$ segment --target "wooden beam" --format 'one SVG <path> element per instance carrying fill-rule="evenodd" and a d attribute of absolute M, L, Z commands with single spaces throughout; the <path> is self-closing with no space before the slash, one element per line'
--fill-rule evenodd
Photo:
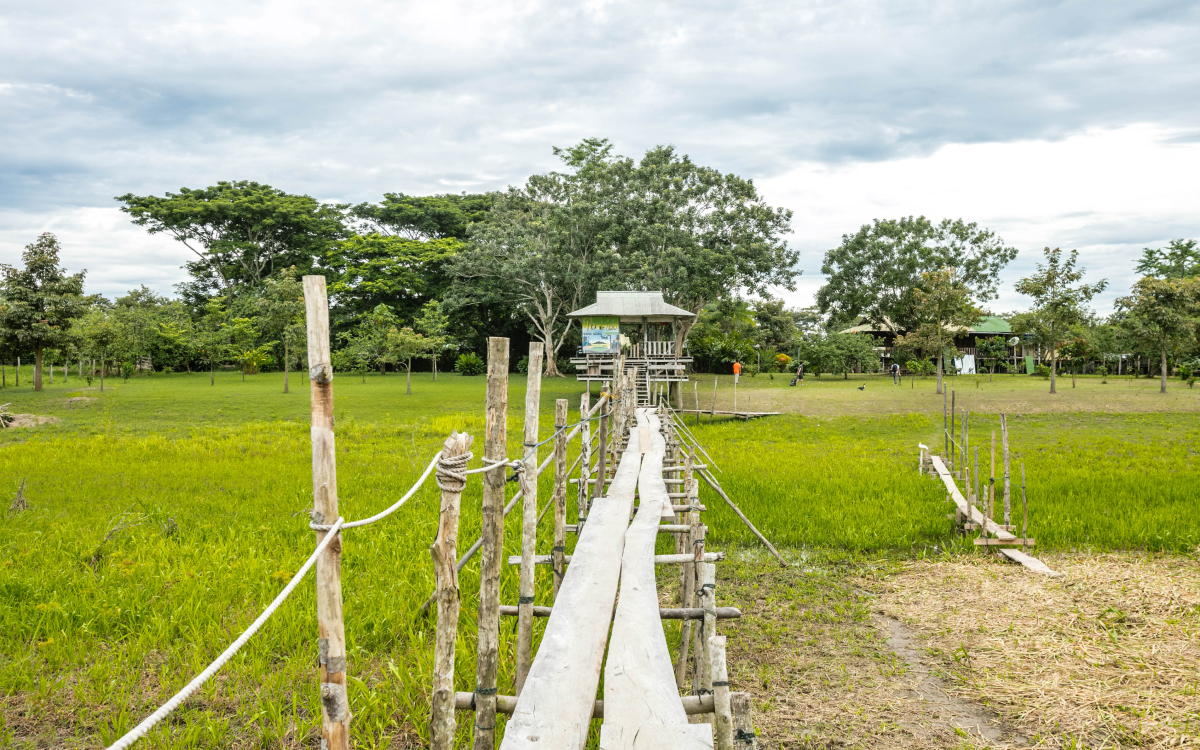
<path fill-rule="evenodd" d="M 699 696 L 689 695 L 680 697 L 685 711 L 689 715 L 713 714 L 714 710 L 714 699 L 711 693 Z M 455 709 L 465 711 L 477 710 L 477 701 L 476 694 L 471 692 L 457 692 L 455 698 Z M 517 704 L 517 696 L 505 695 L 496 695 L 497 713 L 512 714 Z M 604 700 L 594 700 L 590 719 L 604 719 Z M 742 699 L 749 700 L 749 694 L 742 692 L 731 693 L 731 701 L 735 702 Z"/>
<path fill-rule="evenodd" d="M 699 607 L 689 608 L 659 608 L 660 619 L 669 620 L 704 620 L 704 609 Z M 715 612 L 716 620 L 737 619 L 743 615 L 737 607 L 716 607 Z M 534 606 L 534 617 L 549 617 L 553 610 L 552 606 Z M 500 616 L 517 616 L 518 610 L 517 605 L 500 605 Z"/>

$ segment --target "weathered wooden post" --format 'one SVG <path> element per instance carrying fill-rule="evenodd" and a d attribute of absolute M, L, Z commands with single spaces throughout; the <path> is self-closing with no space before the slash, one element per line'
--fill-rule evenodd
<path fill-rule="evenodd" d="M 1006 418 L 1004 414 L 1000 414 L 999 418 L 1000 420 L 1003 458 L 1003 499 L 1005 522 L 1006 525 L 1011 524 L 1011 495 L 1010 458 Z"/>
<path fill-rule="evenodd" d="M 698 563 L 702 559 L 704 544 L 704 531 L 699 519 L 699 512 L 692 509 L 685 514 L 691 529 L 688 535 L 678 535 L 685 539 L 690 549 L 685 550 L 695 556 L 697 562 L 681 564 L 681 587 L 680 606 L 685 608 L 694 606 Z M 676 669 L 677 685 L 682 688 L 685 683 L 689 650 L 693 635 L 693 622 L 685 619 L 682 623 L 679 661 Z M 699 480 L 694 477 L 694 453 L 690 451 L 686 454 L 684 488 L 687 504 L 693 508 L 698 505 Z"/>
<path fill-rule="evenodd" d="M 1021 461 L 1022 486 L 1021 484 L 1023 511 L 1022 538 L 1022 547 L 1028 546 L 1026 540 L 1028 539 L 1027 528 L 1028 517 L 1025 474 L 1024 465 Z"/>
<path fill-rule="evenodd" d="M 712 406 L 710 412 L 710 419 L 709 423 L 712 423 L 715 416 L 715 409 L 717 397 L 717 392 L 718 376 L 714 376 L 714 389 L 712 402 Z"/>
<path fill-rule="evenodd" d="M 744 692 L 732 692 L 730 696 L 734 728 L 734 746 L 746 750 L 753 750 L 757 748 L 756 734 L 754 730 L 752 702 L 748 693 Z"/>
<path fill-rule="evenodd" d="M 696 413 L 695 425 L 698 426 L 700 423 L 700 406 L 698 394 L 698 380 L 693 380 L 694 388 L 694 398 Z"/>
<path fill-rule="evenodd" d="M 991 436 L 990 471 L 987 493 L 989 497 L 988 502 L 994 520 L 995 500 L 995 493 L 996 443 L 996 434 L 993 429 Z M 1010 523 L 1006 517 L 1003 522 L 1006 526 Z"/>
<path fill-rule="evenodd" d="M 500 578 L 503 559 L 505 467 L 501 465 L 484 473 L 481 527 L 480 591 L 478 623 L 478 648 L 474 750 L 493 750 L 495 742 L 496 700 L 499 659 L 499 612 Z M 486 399 L 484 460 L 490 462 L 503 461 L 506 457 L 506 431 L 509 343 L 508 338 L 490 337 L 488 345 L 488 375 Z"/>
<path fill-rule="evenodd" d="M 733 739 L 733 725 L 728 676 L 726 662 L 726 636 L 711 635 L 708 639 L 708 643 L 711 662 L 712 682 L 714 698 L 714 727 L 716 750 L 734 750 Z"/>
<path fill-rule="evenodd" d="M 715 563 L 699 563 L 695 565 L 699 571 L 698 583 L 699 587 L 697 594 L 703 613 L 702 623 L 696 634 L 695 646 L 697 667 L 693 682 L 693 692 L 699 694 L 703 691 L 713 692 L 711 658 L 709 650 L 709 638 L 716 634 L 715 585 Z M 711 717 L 706 717 L 704 722 L 709 723 Z"/>
<path fill-rule="evenodd" d="M 329 321 L 326 282 L 324 276 L 304 276 L 303 280 L 306 314 L 311 401 L 310 406 L 314 503 L 312 517 L 316 524 L 332 524 L 338 517 L 338 507 L 332 385 L 332 368 L 330 362 Z M 321 743 L 330 750 L 348 750 L 350 713 L 346 689 L 346 656 L 340 571 L 342 549 L 339 538 L 333 541 L 316 561 L 318 636 L 318 654 L 322 719 L 321 724 Z M 328 532 L 316 531 L 316 543 L 320 544 Z"/>
<path fill-rule="evenodd" d="M 525 410 L 523 456 L 524 469 L 519 473 L 522 496 L 522 549 L 518 606 L 518 622 L 515 679 L 515 695 L 521 694 L 532 661 L 533 613 L 535 586 L 535 565 L 538 500 L 537 492 L 538 436 L 543 343 L 531 342 L 529 352 Z"/>
<path fill-rule="evenodd" d="M 566 506 L 567 465 L 566 461 L 567 449 L 567 432 L 565 428 L 568 422 L 569 404 L 567 399 L 556 399 L 555 424 L 556 435 L 554 451 L 555 473 L 555 481 L 552 499 L 554 506 L 554 546 L 552 550 L 553 572 L 553 583 L 552 596 L 555 601 L 565 572 Z"/>
<path fill-rule="evenodd" d="M 577 524 L 583 524 L 588 514 L 589 480 L 591 473 L 591 434 L 589 417 L 590 407 L 590 380 L 589 389 L 581 396 L 580 417 L 582 421 L 580 432 L 581 438 L 581 466 L 577 496 Z M 578 532 L 582 532 L 582 528 L 578 528 Z"/>
<path fill-rule="evenodd" d="M 597 442 L 597 459 L 596 480 L 592 488 L 592 500 L 589 504 L 589 511 L 591 505 L 604 496 L 605 477 L 607 472 L 608 436 L 612 412 L 613 394 L 611 390 L 605 389 L 608 394 L 607 400 L 599 409 L 598 413 L 600 417 L 599 422 Z M 584 477 L 582 481 L 586 481 L 588 477 Z"/>
<path fill-rule="evenodd" d="M 437 535 L 430 549 L 436 574 L 437 624 L 435 638 L 435 658 L 433 674 L 432 715 L 430 725 L 432 750 L 453 750 L 456 731 L 455 710 L 455 652 L 460 604 L 460 593 L 456 566 L 461 494 L 465 486 L 465 469 L 473 438 L 469 434 L 452 432 L 444 444 L 436 476 L 441 493 L 440 519 Z"/>

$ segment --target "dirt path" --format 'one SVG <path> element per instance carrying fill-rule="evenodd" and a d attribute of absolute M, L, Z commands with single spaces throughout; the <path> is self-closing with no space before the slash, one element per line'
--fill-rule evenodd
<path fill-rule="evenodd" d="M 720 566 L 719 603 L 742 607 L 744 618 L 722 624 L 722 633 L 729 635 L 731 683 L 753 694 L 761 748 L 952 748 L 1077 747 L 1200 746 L 1200 700 L 1196 696 L 1200 634 L 1200 565 L 1186 557 L 1107 556 L 1102 559 L 1057 557 L 1054 562 L 1068 571 L 1068 579 L 1053 581 L 980 557 L 951 562 L 891 564 L 881 561 L 802 560 L 787 570 L 765 560 L 742 560 Z"/>

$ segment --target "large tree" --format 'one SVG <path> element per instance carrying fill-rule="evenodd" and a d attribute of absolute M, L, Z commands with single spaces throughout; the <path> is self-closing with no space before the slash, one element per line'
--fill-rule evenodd
<path fill-rule="evenodd" d="M 450 238 L 421 241 L 398 236 L 371 233 L 364 235 L 355 235 L 333 245 L 326 254 L 324 264 L 330 275 L 329 291 L 332 300 L 335 326 L 342 329 L 383 304 L 396 311 L 403 319 L 413 318 L 427 302 L 443 297 L 451 282 L 449 263 L 466 247 L 460 239 Z"/>
<path fill-rule="evenodd" d="M 828 276 L 827 283 L 818 291 L 817 300 L 821 312 L 829 316 L 834 327 L 849 325 L 864 316 L 896 332 L 913 329 L 919 325 L 913 290 L 920 287 L 921 274 L 954 267 L 957 280 L 968 289 L 972 298 L 981 303 L 996 298 L 999 273 L 1017 254 L 1017 249 L 1008 246 L 992 232 L 960 219 L 934 224 L 923 216 L 893 220 L 877 220 L 861 227 L 857 233 L 844 235 L 840 246 L 826 252 L 821 271 Z"/>
<path fill-rule="evenodd" d="M 1137 338 L 1154 344 L 1160 355 L 1160 393 L 1167 393 L 1167 359 L 1169 350 L 1187 338 L 1195 336 L 1200 304 L 1200 281 L 1196 277 L 1163 279 L 1151 277 L 1144 277 L 1134 284 L 1131 295 L 1117 300 L 1117 309 L 1125 313 L 1123 323 Z"/>
<path fill-rule="evenodd" d="M 615 233 L 620 253 L 620 276 L 613 280 L 628 289 L 662 290 L 667 301 L 697 314 L 709 303 L 743 293 L 767 296 L 774 285 L 794 290 L 799 253 L 789 248 L 783 237 L 790 232 L 791 211 L 769 206 L 750 180 L 698 165 L 669 146 L 660 146 L 648 151 L 638 163 L 620 158 L 611 165 L 620 189 L 613 193 L 619 202 L 614 206 Z M 677 329 L 677 344 L 681 346 L 695 318 Z M 607 142 L 585 142 L 575 149 L 589 150 Z"/>
<path fill-rule="evenodd" d="M 911 290 L 915 328 L 931 330 L 936 340 L 937 366 L 937 394 L 943 393 L 944 362 L 946 350 L 953 343 L 955 332 L 978 323 L 984 312 L 972 303 L 972 292 L 960 278 L 955 268 L 946 267 L 937 270 L 922 273 L 917 285 Z"/>
<path fill-rule="evenodd" d="M 388 236 L 396 236 L 418 241 L 453 238 L 466 239 L 471 224 L 484 220 L 495 201 L 494 194 L 445 194 L 429 196 L 411 196 L 400 193 L 387 193 L 379 204 L 363 203 L 351 209 L 351 215 L 369 226 L 373 231 Z"/>
<path fill-rule="evenodd" d="M 23 269 L 0 263 L 0 333 L 13 349 L 31 351 L 35 354 L 34 391 L 42 391 L 42 370 L 44 349 L 65 346 L 70 343 L 69 329 L 74 321 L 86 312 L 86 303 L 83 294 L 83 283 L 86 271 L 70 275 L 59 264 L 59 244 L 53 233 L 42 233 L 35 242 L 27 246 L 22 254 Z"/>
<path fill-rule="evenodd" d="M 1142 256 L 1135 269 L 1143 275 L 1163 279 L 1195 277 L 1200 274 L 1200 248 L 1195 240 L 1173 239 L 1169 243 L 1166 249 L 1144 248 Z"/>
<path fill-rule="evenodd" d="M 289 194 L 268 185 L 245 181 L 223 182 L 203 189 L 182 188 L 179 193 L 167 193 L 163 196 L 136 196 L 131 193 L 115 198 L 124 204 L 120 209 L 134 218 L 133 223 L 147 228 L 150 233 L 167 233 L 186 246 L 198 259 L 186 265 L 199 285 L 213 291 L 234 292 L 244 285 L 256 286 L 278 268 L 294 266 L 307 273 L 332 244 L 345 235 L 342 213 L 343 206 L 321 203 L 310 196 Z"/>
<path fill-rule="evenodd" d="M 1015 286 L 1016 291 L 1034 298 L 1034 305 L 1029 315 L 1021 318 L 1024 324 L 1047 348 L 1051 362 L 1050 373 L 1050 393 L 1056 393 L 1057 356 L 1059 348 L 1067 336 L 1070 326 L 1080 321 L 1086 313 L 1086 304 L 1107 286 L 1106 279 L 1093 284 L 1079 283 L 1085 275 L 1085 268 L 1077 267 L 1078 251 L 1073 249 L 1064 262 L 1060 248 L 1045 247 L 1046 264 L 1038 263 L 1036 273 L 1019 281 Z M 1014 329 L 1018 322 L 1014 318 Z"/>
<path fill-rule="evenodd" d="M 266 279 L 260 296 L 256 302 L 260 316 L 260 325 L 267 335 L 277 337 L 276 342 L 282 347 L 283 355 L 284 382 L 283 393 L 289 393 L 290 361 L 297 351 L 305 348 L 306 333 L 304 316 L 305 308 L 303 285 L 295 268 L 289 266 Z"/>

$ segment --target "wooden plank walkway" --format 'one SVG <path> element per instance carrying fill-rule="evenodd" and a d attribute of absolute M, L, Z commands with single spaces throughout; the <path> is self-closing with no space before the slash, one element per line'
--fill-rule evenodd
<path fill-rule="evenodd" d="M 613 562 L 621 558 L 642 460 L 637 431 L 631 431 L 630 441 L 606 495 L 595 502 L 573 554 L 523 690 L 505 730 L 501 750 L 579 750 L 584 748 L 594 707 L 620 576 L 620 567 Z M 657 600 L 653 609 L 657 620 Z"/>
<path fill-rule="evenodd" d="M 605 712 L 600 741 L 600 750 L 630 750 L 641 748 L 664 750 L 710 750 L 714 747 L 711 724 L 689 724 L 677 687 L 671 658 L 660 618 L 654 559 L 659 525 L 664 518 L 671 520 L 670 501 L 663 478 L 665 444 L 658 416 L 641 408 L 636 412 L 638 437 L 643 456 L 638 480 L 639 510 L 628 530 L 621 560 L 620 592 L 605 665 L 604 696 Z"/>
<path fill-rule="evenodd" d="M 947 468 L 940 456 L 931 455 L 930 459 L 935 471 L 946 487 L 948 492 L 960 511 L 976 524 L 986 524 L 986 530 L 1001 540 L 1015 539 L 1017 537 L 986 517 L 982 511 L 974 505 L 970 505 L 957 486 L 951 473 Z M 1011 548 L 1000 548 L 998 551 L 1010 559 L 1021 564 L 1031 570 L 1055 578 L 1065 576 L 1062 572 L 1055 571 L 1036 558 L 1019 550 Z"/>

